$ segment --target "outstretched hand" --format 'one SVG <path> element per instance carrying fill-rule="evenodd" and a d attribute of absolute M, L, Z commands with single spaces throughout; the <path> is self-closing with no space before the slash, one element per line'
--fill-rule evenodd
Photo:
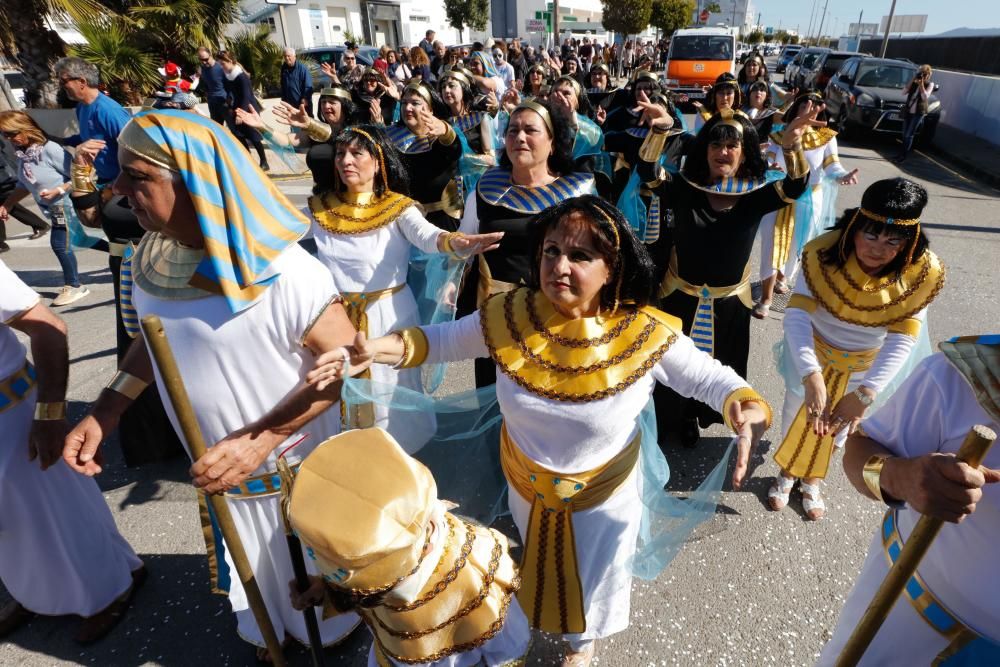
<path fill-rule="evenodd" d="M 375 349 L 369 342 L 363 332 L 357 332 L 353 345 L 349 347 L 341 347 L 324 353 L 317 358 L 315 368 L 306 375 L 306 382 L 321 391 L 330 385 L 343 379 L 346 375 L 355 376 L 369 368 L 374 361 L 375 355 Z"/>
<path fill-rule="evenodd" d="M 826 121 L 818 120 L 818 115 L 824 111 L 827 106 L 823 103 L 815 102 L 811 100 L 807 100 L 804 104 L 798 116 L 785 126 L 783 133 L 784 139 L 783 148 L 791 148 L 795 141 L 799 140 L 808 128 L 813 127 L 823 127 L 827 125 Z"/>
<path fill-rule="evenodd" d="M 657 128 L 668 129 L 673 126 L 673 119 L 664 107 L 651 102 L 645 92 L 640 90 L 637 95 L 636 102 L 637 106 L 633 110 L 634 113 L 641 113 L 639 125 L 645 124 L 652 129 Z"/>
<path fill-rule="evenodd" d="M 751 452 L 758 444 L 767 426 L 767 415 L 765 411 L 758 403 L 751 401 L 744 404 L 735 401 L 728 407 L 728 414 L 729 420 L 737 434 L 738 442 L 737 460 L 732 479 L 733 490 L 740 490 L 747 471 Z"/>
<path fill-rule="evenodd" d="M 858 179 L 859 169 L 855 168 L 839 180 L 839 184 L 844 186 L 855 185 L 858 183 Z"/>
<path fill-rule="evenodd" d="M 272 110 L 277 120 L 282 123 L 290 126 L 305 129 L 309 124 L 309 116 L 304 102 L 297 108 L 283 101 L 276 105 Z"/>
<path fill-rule="evenodd" d="M 456 254 L 463 259 L 498 248 L 500 240 L 501 240 L 505 232 L 493 232 L 495 233 L 453 236 L 451 240 L 451 245 Z"/>

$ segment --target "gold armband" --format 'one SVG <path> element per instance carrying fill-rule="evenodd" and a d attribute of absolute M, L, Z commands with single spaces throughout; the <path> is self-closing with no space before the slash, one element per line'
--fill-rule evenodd
<path fill-rule="evenodd" d="M 456 140 L 457 136 L 453 127 L 449 123 L 445 122 L 446 128 L 446 132 L 438 138 L 438 142 L 444 145 L 449 146 Z"/>
<path fill-rule="evenodd" d="M 639 152 L 639 158 L 644 161 L 649 162 L 657 162 L 662 154 L 667 136 L 665 133 L 650 132 L 646 137 L 641 146 Z"/>
<path fill-rule="evenodd" d="M 119 370 L 105 388 L 118 393 L 132 400 L 136 400 L 150 383 L 124 371 Z"/>
<path fill-rule="evenodd" d="M 886 502 L 883 495 L 880 483 L 880 477 L 885 461 L 890 456 L 884 455 L 874 455 L 867 460 L 863 468 L 863 479 L 866 486 L 876 499 L 882 502 Z"/>
<path fill-rule="evenodd" d="M 425 333 L 418 327 L 411 327 L 406 329 L 391 332 L 397 335 L 402 339 L 404 349 L 402 358 L 396 366 L 398 368 L 411 368 L 423 364 L 427 357 L 429 348 L 428 341 Z"/>
<path fill-rule="evenodd" d="M 452 241 L 457 238 L 465 238 L 465 234 L 461 232 L 452 232 L 450 233 L 446 233 L 443 239 L 442 244 L 444 252 L 457 259 L 463 259 L 452 245 Z"/>
<path fill-rule="evenodd" d="M 95 192 L 97 189 L 94 179 L 95 170 L 92 165 L 73 163 L 71 167 L 71 176 L 72 190 L 80 192 Z"/>
<path fill-rule="evenodd" d="M 58 402 L 36 402 L 34 412 L 34 420 L 39 421 L 56 421 L 65 419 L 66 413 L 66 401 Z"/>
<path fill-rule="evenodd" d="M 766 423 L 765 428 L 769 428 L 772 422 L 773 416 L 772 408 L 762 396 L 750 387 L 743 387 L 732 392 L 725 400 L 722 413 L 725 422 L 727 426 L 735 431 L 735 429 L 729 418 L 728 411 L 729 407 L 734 401 L 741 403 L 753 401 L 759 404 L 764 410 L 766 414 Z"/>
<path fill-rule="evenodd" d="M 796 140 L 794 144 L 791 148 L 782 147 L 786 170 L 786 172 L 791 178 L 798 179 L 806 176 L 809 172 L 809 166 L 804 154 L 801 140 Z"/>
<path fill-rule="evenodd" d="M 332 134 L 332 128 L 328 125 L 314 119 L 310 119 L 306 128 L 305 131 L 310 140 L 317 143 L 324 143 L 328 141 Z"/>

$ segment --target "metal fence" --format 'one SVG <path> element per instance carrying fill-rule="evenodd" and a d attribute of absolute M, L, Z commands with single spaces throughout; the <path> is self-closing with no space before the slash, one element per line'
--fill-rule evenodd
<path fill-rule="evenodd" d="M 1000 75 L 1000 35 L 986 37 L 934 37 L 890 39 L 887 46 L 886 57 L 895 58 L 906 58 L 917 64 L 928 64 L 932 67 L 979 74 Z M 859 51 L 877 54 L 881 51 L 881 38 L 862 40 Z"/>

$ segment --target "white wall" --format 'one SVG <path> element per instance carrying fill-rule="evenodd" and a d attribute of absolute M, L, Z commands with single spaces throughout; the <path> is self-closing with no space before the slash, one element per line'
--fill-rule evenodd
<path fill-rule="evenodd" d="M 996 111 L 1000 106 L 1000 77 L 976 75 L 937 69 L 933 73 L 932 78 L 940 87 L 936 95 L 942 102 L 941 123 L 971 134 L 994 144 L 993 151 L 1000 145 L 1000 116 Z"/>

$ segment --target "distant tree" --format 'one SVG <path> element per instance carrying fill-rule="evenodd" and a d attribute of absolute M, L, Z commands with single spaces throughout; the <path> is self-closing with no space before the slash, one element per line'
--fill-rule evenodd
<path fill-rule="evenodd" d="M 77 23 L 77 29 L 84 38 L 84 43 L 68 47 L 69 54 L 84 59 L 98 68 L 102 84 L 106 85 L 110 96 L 125 105 L 137 105 L 161 85 L 162 79 L 157 69 L 158 57 L 136 45 L 135 24 L 120 16 L 112 15 L 97 22 L 83 21 Z"/>
<path fill-rule="evenodd" d="M 772 39 L 776 42 L 782 44 L 788 44 L 790 36 L 787 31 L 783 30 L 779 30 L 773 35 Z"/>
<path fill-rule="evenodd" d="M 762 31 L 758 30 L 754 30 L 745 36 L 743 40 L 746 44 L 750 45 L 761 44 L 764 40 L 764 35 Z"/>
<path fill-rule="evenodd" d="M 662 32 L 662 36 L 670 36 L 675 31 L 688 25 L 690 18 L 695 10 L 695 0 L 654 0 L 652 4 L 650 24 Z"/>
<path fill-rule="evenodd" d="M 721 13 L 721 9 L 720 5 L 716 2 L 707 3 L 703 9 L 711 13 Z"/>
<path fill-rule="evenodd" d="M 460 39 L 463 31 L 466 27 L 479 31 L 485 30 L 489 19 L 490 0 L 444 0 L 446 15 L 450 26 L 459 31 Z"/>
<path fill-rule="evenodd" d="M 263 97 L 268 91 L 277 89 L 280 84 L 280 71 L 283 55 L 283 49 L 269 37 L 270 31 L 266 25 L 248 26 L 235 35 L 225 39 L 226 47 L 251 77 L 253 84 Z"/>
<path fill-rule="evenodd" d="M 652 9 L 652 0 L 602 0 L 603 12 L 602 24 L 607 30 L 626 35 L 630 35 L 639 33 L 646 29 L 650 24 Z"/>

